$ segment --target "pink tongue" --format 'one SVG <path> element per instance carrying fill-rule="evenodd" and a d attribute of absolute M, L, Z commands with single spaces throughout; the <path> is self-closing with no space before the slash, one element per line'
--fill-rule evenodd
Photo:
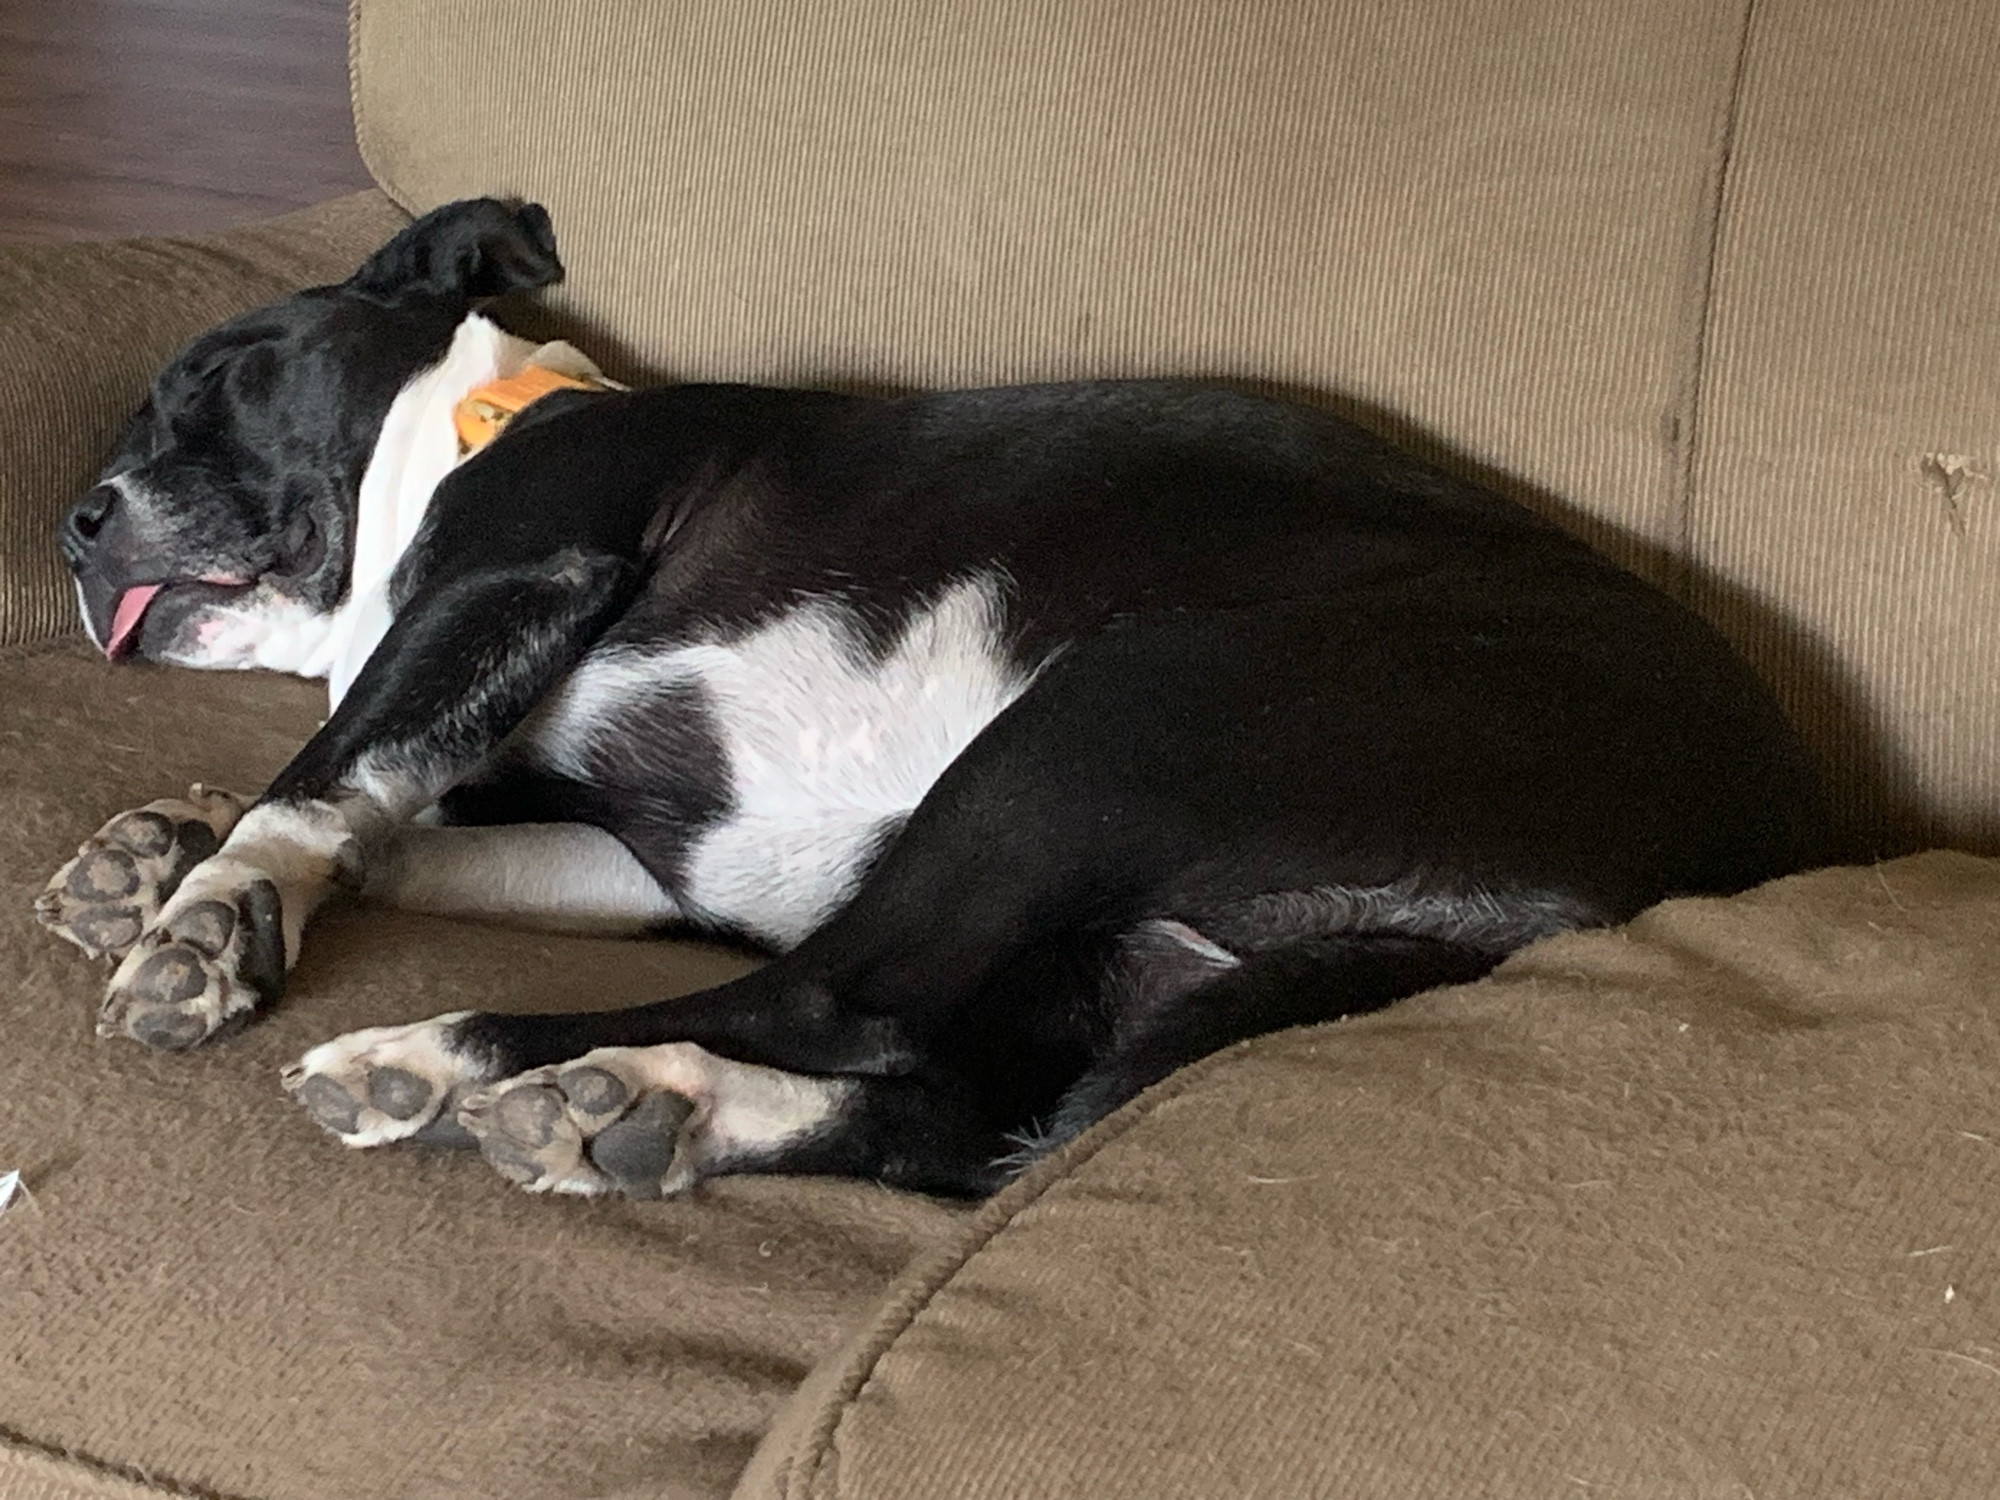
<path fill-rule="evenodd" d="M 115 659 L 121 652 L 130 636 L 136 631 L 148 607 L 164 585 L 153 584 L 130 587 L 120 597 L 115 607 L 110 636 L 105 648 L 106 657 Z"/>

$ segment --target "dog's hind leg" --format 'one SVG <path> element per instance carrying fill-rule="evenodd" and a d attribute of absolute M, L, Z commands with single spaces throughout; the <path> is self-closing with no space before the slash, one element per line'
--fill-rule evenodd
<path fill-rule="evenodd" d="M 626 1011 L 551 1015 L 452 1014 L 414 1025 L 357 1032 L 314 1048 L 285 1073 L 285 1083 L 317 1122 L 353 1147 L 406 1139 L 475 1140 L 501 1175 L 533 1191 L 652 1197 L 683 1190 L 707 1175 L 746 1172 L 820 1173 L 861 1177 L 924 1191 L 980 1195 L 1177 1069 L 1246 1036 L 1380 1008 L 1426 988 L 1477 978 L 1498 960 L 1495 950 L 1441 939 L 1375 934 L 1302 942 L 1237 960 L 1175 923 L 1146 923 L 1146 929 L 1185 930 L 1199 950 L 1189 962 L 1114 965 L 1103 998 L 1127 1009 L 1109 1040 L 1044 1121 L 1005 1123 L 967 1080 L 934 1061 L 886 1073 L 888 1034 L 848 1014 L 837 1039 L 819 1028 L 831 1016 L 771 1004 L 770 977 L 786 960 L 716 990 Z M 691 1033 L 760 1057 L 813 1054 L 853 1071 L 745 1062 L 684 1038 Z"/>
<path fill-rule="evenodd" d="M 631 1009 L 559 1015 L 456 1013 L 413 1025 L 358 1031 L 315 1047 L 285 1073 L 285 1084 L 317 1123 L 354 1147 L 468 1131 L 505 1176 L 538 1189 L 659 1193 L 721 1171 L 833 1172 L 935 1191 L 983 1192 L 1002 1182 L 1008 1118 L 948 1063 L 918 1056 L 900 1004 L 878 1010 L 834 977 L 853 945 L 839 934 L 850 922 L 879 920 L 851 909 L 789 954 L 736 981 L 706 991 Z M 934 950 L 922 973 L 942 977 L 953 960 L 969 964 L 974 943 L 1001 941 L 1013 924 L 999 918 L 997 906 L 1033 896 L 1014 862 L 1000 861 L 1005 884 L 987 891 L 972 929 L 919 920 L 912 924 Z M 932 859 L 919 859 L 883 894 L 894 916 L 928 891 L 955 909 L 967 902 L 966 882 L 948 883 Z M 863 989 L 890 994 L 867 983 L 877 949 L 864 942 Z M 896 1000 L 913 976 L 896 973 Z"/>
<path fill-rule="evenodd" d="M 386 837 L 478 765 L 567 672 L 630 593 L 630 569 L 618 559 L 569 549 L 536 562 L 487 568 L 435 582 L 406 604 L 335 713 L 235 826 L 217 853 L 194 868 L 141 934 L 110 982 L 99 1020 L 99 1034 L 124 1034 L 157 1047 L 184 1049 L 244 1020 L 279 994 L 311 913 L 337 889 L 364 885 L 368 858 Z"/>
<path fill-rule="evenodd" d="M 1150 996 L 1126 985 L 1113 1035 L 1087 1071 L 1066 1091 L 1051 1117 L 1035 1131 L 1017 1166 L 1067 1141 L 1174 1072 L 1237 1041 L 1297 1025 L 1313 1024 L 1377 1010 L 1427 989 L 1473 980 L 1490 971 L 1504 954 L 1494 947 L 1420 935 L 1359 932 L 1296 942 L 1221 964 L 1198 982 Z"/>
<path fill-rule="evenodd" d="M 807 1074 L 736 1061 L 685 1041 L 583 1048 L 565 1017 L 491 1017 L 460 1012 L 413 1025 L 358 1031 L 313 1048 L 284 1072 L 284 1083 L 315 1121 L 351 1147 L 369 1147 L 412 1138 L 435 1144 L 476 1143 L 501 1174 L 532 1191 L 655 1197 L 684 1190 L 706 1176 L 760 1171 L 855 1176 L 928 1191 L 979 1195 L 1003 1183 L 1009 1142 L 960 1083 L 933 1070 L 893 1077 Z M 523 1069 L 523 1059 L 558 1059 Z"/>

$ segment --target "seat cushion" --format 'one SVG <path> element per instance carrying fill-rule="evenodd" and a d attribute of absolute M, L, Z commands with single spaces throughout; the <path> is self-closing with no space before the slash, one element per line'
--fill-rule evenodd
<path fill-rule="evenodd" d="M 311 1044 L 345 1030 L 472 1006 L 514 1009 L 612 1007 L 696 988 L 743 970 L 744 956 L 695 944 L 594 941 L 446 922 L 356 906 L 316 924 L 282 1005 L 238 1037 L 189 1056 L 158 1055 L 91 1032 L 105 972 L 35 928 L 30 901 L 48 875 L 108 815 L 202 780 L 250 791 L 263 783 L 313 729 L 324 704 L 319 686 L 268 677 L 111 666 L 68 643 L 0 653 L 0 826 L 10 831 L 0 883 L 0 1057 L 0 1171 L 21 1170 L 33 1196 L 0 1215 L 0 1489 L 48 1500 L 189 1491 L 258 1500 L 312 1497 L 711 1496 L 726 1493 L 777 1405 L 916 1251 L 956 1225 L 959 1209 L 854 1183 L 744 1179 L 717 1183 L 684 1200 L 644 1204 L 530 1197 L 508 1186 L 474 1154 L 416 1149 L 347 1153 L 312 1126 L 278 1088 L 278 1068 Z"/>
<path fill-rule="evenodd" d="M 816 1370 L 746 1475 L 737 1500 L 925 1500 L 937 1496 L 1033 1495 L 1039 1500 L 1432 1500 L 1745 1500 L 1992 1500 L 2000 1485 L 2000 864 L 1942 851 L 1882 865 L 1813 871 L 1735 898 L 1668 901 L 1619 930 L 1564 934 L 1521 951 L 1484 983 L 1432 992 L 1373 1016 L 1256 1039 L 1185 1069 L 996 1196 L 952 1248 L 900 1281 L 865 1335 Z"/>

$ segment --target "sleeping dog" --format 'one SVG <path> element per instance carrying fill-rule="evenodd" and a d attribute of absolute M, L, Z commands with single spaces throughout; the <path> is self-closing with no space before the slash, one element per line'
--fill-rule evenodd
<path fill-rule="evenodd" d="M 1822 793 L 1793 733 L 1746 666 L 1693 615 L 1560 530 L 1319 410 L 1181 382 L 1064 384 L 883 399 L 735 385 L 608 389 L 566 345 L 536 351 L 474 309 L 562 275 L 546 213 L 478 199 L 418 219 L 343 283 L 294 296 L 202 336 L 162 373 L 106 470 L 60 528 L 89 632 L 108 657 L 328 676 L 331 717 L 254 803 L 204 789 L 114 818 L 49 885 L 41 918 L 87 951 L 117 958 L 99 1029 L 176 1049 L 219 1035 L 275 1001 L 313 911 L 341 889 L 420 910 L 619 933 L 678 928 L 748 939 L 773 960 L 717 989 L 635 1009 L 554 1016 L 462 1013 L 351 1034 L 312 1049 L 283 1078 L 312 1119 L 351 1146 L 471 1136 L 500 1171 L 530 1189 L 657 1196 L 725 1171 L 834 1172 L 976 1195 L 1182 1065 L 1255 1033 L 1373 1010 L 1430 986 L 1474 978 L 1535 937 L 1624 919 L 1672 893 L 1730 892 L 1814 862 L 1827 846 Z M 496 382 L 546 368 L 557 385 L 466 458 L 452 418 Z"/>

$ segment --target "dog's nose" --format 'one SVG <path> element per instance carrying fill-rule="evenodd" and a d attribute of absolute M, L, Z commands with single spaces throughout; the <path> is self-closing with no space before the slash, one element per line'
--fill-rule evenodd
<path fill-rule="evenodd" d="M 92 489 L 67 512 L 59 528 L 59 545 L 66 559 L 72 563 L 79 561 L 103 528 L 118 500 L 118 491 L 109 485 L 101 485 Z"/>

